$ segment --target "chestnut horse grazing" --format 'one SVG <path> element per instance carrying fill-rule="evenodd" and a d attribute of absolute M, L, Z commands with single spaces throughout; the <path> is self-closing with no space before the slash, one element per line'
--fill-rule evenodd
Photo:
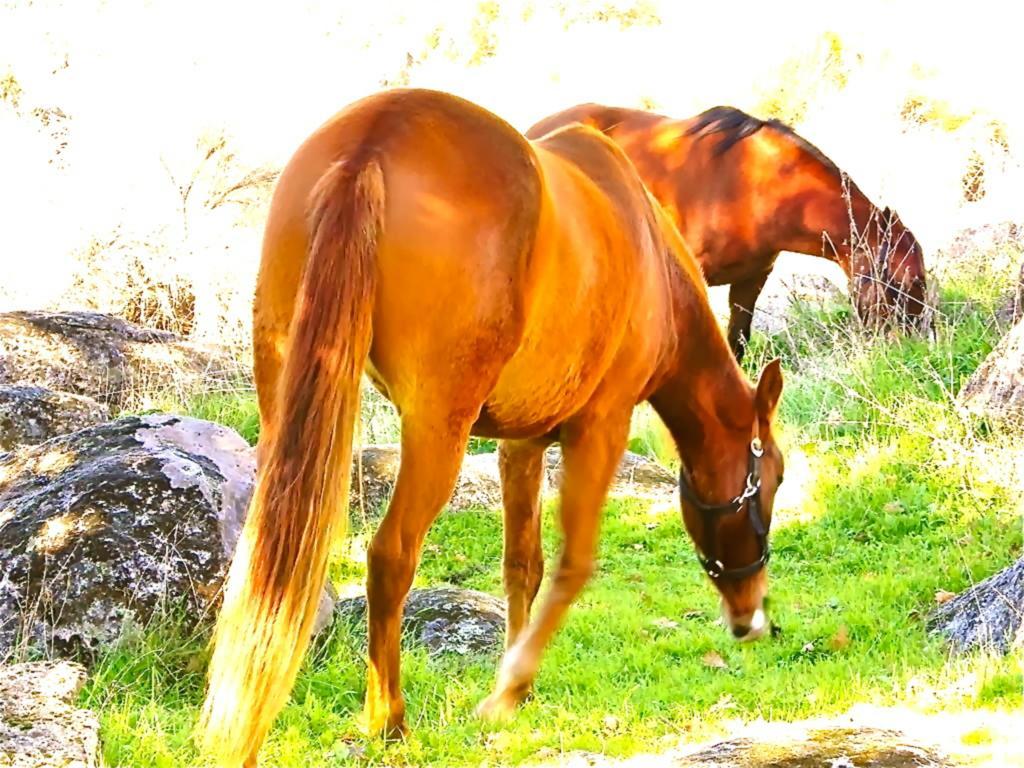
<path fill-rule="evenodd" d="M 780 250 L 825 257 L 839 264 L 851 281 L 851 295 L 862 320 L 874 324 L 894 319 L 908 326 L 918 325 L 925 307 L 925 272 L 922 250 L 914 236 L 888 208 L 881 211 L 824 154 L 781 122 L 760 120 L 732 107 L 716 107 L 690 119 L 677 120 L 644 111 L 585 104 L 551 115 L 530 128 L 526 135 L 533 139 L 571 123 L 584 123 L 604 132 L 625 150 L 648 189 L 661 202 L 699 262 L 709 285 L 730 284 L 729 343 L 739 360 L 748 341 L 754 306 Z"/>
<path fill-rule="evenodd" d="M 299 148 L 279 179 L 268 221 L 254 307 L 255 370 L 262 424 L 258 486 L 229 575 L 216 633 L 201 727 L 204 744 L 223 766 L 255 765 L 258 748 L 289 693 L 308 643 L 333 539 L 344 528 L 354 423 L 363 371 L 396 406 L 402 424 L 402 458 L 394 495 L 368 552 L 369 659 L 364 725 L 370 733 L 402 731 L 405 713 L 399 678 L 400 617 L 428 529 L 450 496 L 470 434 L 499 438 L 505 521 L 504 580 L 508 603 L 507 646 L 493 693 L 479 707 L 483 717 L 506 716 L 530 690 L 545 647 L 593 570 L 601 507 L 628 438 L 631 410 L 649 399 L 679 444 L 683 517 L 703 566 L 722 595 L 723 611 L 736 638 L 752 640 L 764 632 L 768 527 L 783 460 L 772 436 L 772 420 L 783 385 L 778 361 L 768 364 L 755 387 L 740 372 L 710 309 L 697 265 L 621 150 L 593 128 L 571 126 L 532 144 L 491 113 L 446 93 L 395 89 L 360 100 L 332 118 Z M 545 448 L 556 440 L 563 446 L 564 469 L 559 512 L 564 541 L 551 586 L 534 618 L 529 615 L 542 578 L 539 499 Z"/>

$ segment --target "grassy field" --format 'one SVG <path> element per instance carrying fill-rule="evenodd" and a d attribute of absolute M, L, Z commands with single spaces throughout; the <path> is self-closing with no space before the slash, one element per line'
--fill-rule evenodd
<path fill-rule="evenodd" d="M 264 764 L 285 768 L 328 765 L 490 765 L 538 762 L 575 749 L 623 756 L 718 733 L 736 718 L 792 719 L 844 711 L 855 703 L 898 703 L 920 710 L 1022 707 L 1021 657 L 952 659 L 924 625 L 938 591 L 960 591 L 1013 561 L 1023 546 L 1017 490 L 1024 468 L 1010 438 L 960 416 L 950 398 L 1001 335 L 993 280 L 977 278 L 944 285 L 934 340 L 868 338 L 855 328 L 846 304 L 805 311 L 784 335 L 756 338 L 746 366 L 752 372 L 773 355 L 782 356 L 787 379 L 781 414 L 781 439 L 787 454 L 787 480 L 773 529 L 771 612 L 780 631 L 772 638 L 746 647 L 733 643 L 717 620 L 717 599 L 696 563 L 676 509 L 627 499 L 611 501 L 606 508 L 598 572 L 544 658 L 533 699 L 506 726 L 482 726 L 471 712 L 492 684 L 496 658 L 430 660 L 422 650 L 408 647 L 402 661 L 411 735 L 401 744 L 366 741 L 356 731 L 365 675 L 363 628 L 337 624 L 311 655 L 264 751 Z M 158 627 L 104 656 L 82 699 L 101 716 L 106 761 L 112 766 L 193 766 L 190 735 L 203 689 L 203 638 L 185 637 L 171 627 Z M 444 514 L 430 533 L 418 585 L 452 584 L 500 594 L 501 521 L 497 509 Z M 207 395 L 188 404 L 192 414 L 229 423 L 253 441 L 259 425 L 251 395 Z M 347 545 L 339 547 L 332 572 L 339 582 L 361 583 L 367 530 L 356 528 Z M 639 412 L 632 447 L 673 462 L 663 434 L 647 413 Z M 386 438 L 394 429 L 380 404 L 367 405 L 371 437 Z M 546 553 L 555 553 L 558 538 L 548 498 L 545 531 Z"/>

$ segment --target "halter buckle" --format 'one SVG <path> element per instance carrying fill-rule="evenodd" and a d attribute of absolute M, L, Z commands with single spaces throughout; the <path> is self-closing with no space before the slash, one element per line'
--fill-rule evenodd
<path fill-rule="evenodd" d="M 680 492 L 684 499 L 694 506 L 705 517 L 705 525 L 710 517 L 739 511 L 746 503 L 753 527 L 761 549 L 760 557 L 754 562 L 739 568 L 727 569 L 721 560 L 708 558 L 704 555 L 702 546 L 696 545 L 698 559 L 703 569 L 712 580 L 734 580 L 744 578 L 764 567 L 767 563 L 770 556 L 770 546 L 767 540 L 767 530 L 760 518 L 760 510 L 759 495 L 762 484 L 759 470 L 758 461 L 764 454 L 764 447 L 759 437 L 754 435 L 749 445 L 750 457 L 749 470 L 745 480 L 745 486 L 741 494 L 727 504 L 709 504 L 697 498 L 688 484 L 685 467 L 680 470 Z M 713 526 L 712 526 L 709 550 L 714 550 Z"/>
<path fill-rule="evenodd" d="M 743 503 L 752 498 L 759 492 L 761 485 L 760 477 L 755 481 L 752 474 L 748 473 L 745 483 L 745 487 L 742 493 L 732 501 L 737 510 Z"/>

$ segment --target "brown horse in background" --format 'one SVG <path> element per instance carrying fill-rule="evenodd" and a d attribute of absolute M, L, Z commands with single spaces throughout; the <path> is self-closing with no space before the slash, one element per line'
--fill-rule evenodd
<path fill-rule="evenodd" d="M 735 637 L 751 640 L 765 632 L 767 533 L 783 460 L 772 436 L 772 421 L 783 383 L 775 360 L 752 387 L 736 363 L 710 309 L 698 266 L 620 149 L 596 130 L 576 125 L 531 144 L 498 117 L 461 99 L 434 91 L 394 90 L 359 100 L 322 126 L 296 152 L 278 181 L 268 221 L 254 307 L 255 370 L 262 424 L 258 485 L 229 575 L 216 632 L 202 721 L 203 741 L 222 766 L 252 765 L 273 719 L 286 701 L 310 637 L 332 541 L 344 528 L 353 433 L 363 371 L 399 410 L 402 428 L 402 458 L 394 495 L 368 550 L 369 662 L 364 724 L 369 732 L 399 732 L 405 725 L 399 676 L 400 617 L 428 529 L 452 492 L 470 434 L 499 438 L 505 522 L 504 581 L 508 601 L 507 646 L 494 691 L 478 709 L 485 718 L 505 716 L 528 694 L 548 642 L 592 572 L 602 504 L 626 444 L 632 409 L 648 399 L 676 439 L 682 461 L 683 518 L 704 567 L 722 595 L 723 611 Z M 565 456 L 559 515 L 564 541 L 549 591 L 532 621 L 529 614 L 543 576 L 539 500 L 545 448 L 558 440 Z"/>
<path fill-rule="evenodd" d="M 918 324 L 925 309 L 925 270 L 922 250 L 915 237 L 888 208 L 880 211 L 842 171 L 819 150 L 779 121 L 764 121 L 731 107 L 716 107 L 683 121 L 645 111 L 584 104 L 544 118 L 525 134 L 534 139 L 572 122 L 590 125 L 605 133 L 625 150 L 649 190 L 661 202 L 699 262 L 709 286 L 730 284 L 728 342 L 739 360 L 748 341 L 754 306 L 780 250 L 824 257 L 839 264 L 851 282 L 851 293 L 860 318 L 871 325 L 894 319 L 909 327 Z"/>

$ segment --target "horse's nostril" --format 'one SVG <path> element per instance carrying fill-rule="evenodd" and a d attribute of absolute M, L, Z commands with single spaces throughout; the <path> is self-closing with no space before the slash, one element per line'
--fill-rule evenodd
<path fill-rule="evenodd" d="M 731 629 L 732 633 L 735 638 L 741 638 L 746 636 L 750 632 L 751 628 L 746 625 L 733 625 Z"/>

